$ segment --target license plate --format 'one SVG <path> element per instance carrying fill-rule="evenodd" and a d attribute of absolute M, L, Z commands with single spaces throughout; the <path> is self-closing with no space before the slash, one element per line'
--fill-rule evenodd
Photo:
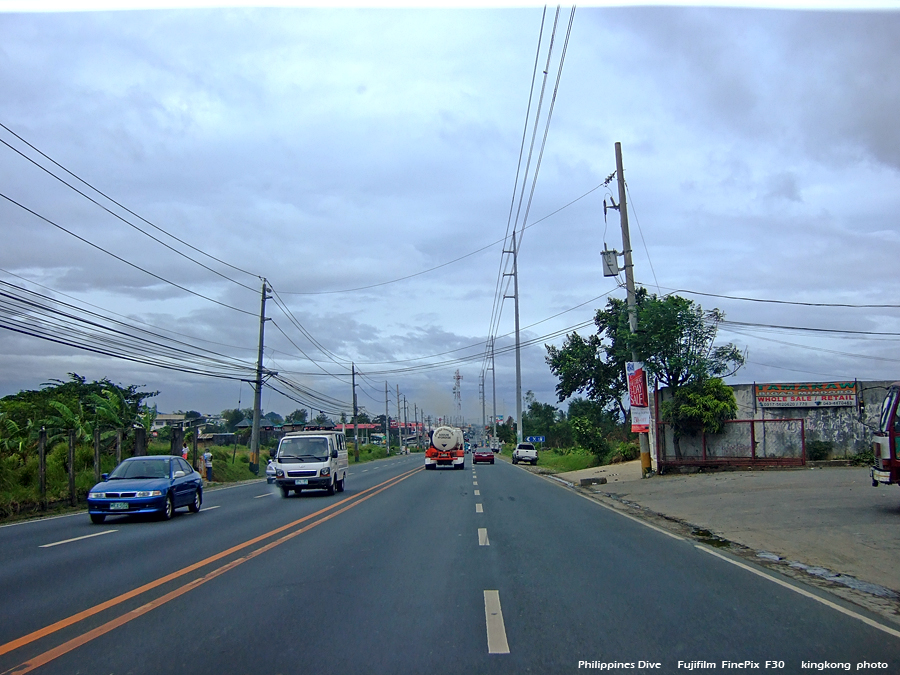
<path fill-rule="evenodd" d="M 307 485 L 309 480 L 305 479 L 295 479 L 295 485 Z"/>
<path fill-rule="evenodd" d="M 110 510 L 128 510 L 130 504 L 123 502 L 111 502 L 110 505 Z"/>

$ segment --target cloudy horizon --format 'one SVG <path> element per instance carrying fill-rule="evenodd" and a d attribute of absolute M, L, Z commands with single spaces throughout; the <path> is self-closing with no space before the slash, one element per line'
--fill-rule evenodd
<path fill-rule="evenodd" d="M 497 412 L 516 415 L 512 301 L 504 301 L 499 323 L 492 320 L 543 11 L 539 6 L 516 9 L 337 9 L 251 7 L 94 12 L 0 13 L 0 124 L 4 246 L 0 248 L 0 281 L 116 318 L 218 355 L 233 377 L 237 363 L 255 365 L 261 276 L 278 295 L 267 303 L 265 366 L 304 390 L 305 407 L 266 388 L 262 408 L 285 415 L 298 407 L 349 410 L 351 361 L 359 371 L 359 403 L 372 415 L 383 414 L 386 381 L 396 415 L 395 389 L 430 416 L 454 415 L 453 376 L 460 369 L 464 417 L 481 420 L 479 386 L 487 337 L 497 333 Z M 900 54 L 896 49 L 900 13 L 892 10 L 830 11 L 695 7 L 578 7 L 575 16 L 518 260 L 522 338 L 523 389 L 556 406 L 555 379 L 544 362 L 544 343 L 556 344 L 624 289 L 602 274 L 599 251 L 622 246 L 617 213 L 603 217 L 603 199 L 618 193 L 602 184 L 615 168 L 614 143 L 622 142 L 636 280 L 653 293 L 679 293 L 727 316 L 718 338 L 746 350 L 748 362 L 732 383 L 900 379 L 894 348 L 900 332 L 896 295 L 900 200 Z M 73 373 L 161 390 L 155 401 L 161 412 L 192 409 L 207 413 L 253 404 L 248 384 L 146 366 L 0 330 L 0 397 Z M 13 150 L 75 182 L 16 135 L 144 220 L 92 193 L 121 220 L 86 200 Z M 541 113 L 548 113 L 570 12 L 561 8 Z M 553 15 L 549 8 L 531 114 L 537 106 Z M 487 411 L 490 415 L 491 372 L 486 372 Z M 168 244 L 168 248 L 139 233 L 134 224 Z M 111 257 L 48 221 L 128 262 Z M 537 128 L 537 154 L 544 131 L 544 116 Z M 58 336 L 81 340 L 66 325 Z"/>

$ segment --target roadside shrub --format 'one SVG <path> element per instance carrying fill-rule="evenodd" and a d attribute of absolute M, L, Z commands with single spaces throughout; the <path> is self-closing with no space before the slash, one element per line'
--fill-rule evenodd
<path fill-rule="evenodd" d="M 828 459 L 833 450 L 833 443 L 829 441 L 814 440 L 806 442 L 806 453 L 808 461 L 823 461 Z"/>

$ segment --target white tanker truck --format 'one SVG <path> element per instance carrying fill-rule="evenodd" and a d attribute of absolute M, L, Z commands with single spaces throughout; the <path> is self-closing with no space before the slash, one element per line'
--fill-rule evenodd
<path fill-rule="evenodd" d="M 465 442 L 462 430 L 454 427 L 440 426 L 431 433 L 431 445 L 425 453 L 425 470 L 432 470 L 439 466 L 450 466 L 456 469 L 463 469 L 465 460 Z"/>

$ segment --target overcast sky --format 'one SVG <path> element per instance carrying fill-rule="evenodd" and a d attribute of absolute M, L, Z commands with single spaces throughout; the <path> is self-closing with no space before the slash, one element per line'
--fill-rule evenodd
<path fill-rule="evenodd" d="M 359 404 L 375 415 L 384 412 L 384 384 L 405 396 L 431 416 L 453 415 L 453 371 L 460 370 L 463 414 L 480 421 L 479 385 L 487 336 L 496 330 L 498 349 L 509 346 L 515 313 L 507 299 L 495 329 L 491 321 L 519 161 L 543 9 L 412 9 L 223 8 L 98 12 L 0 12 L 0 140 L 57 173 L 124 219 L 170 245 L 166 248 L 68 188 L 6 145 L 0 145 L 0 280 L 162 334 L 252 368 L 256 358 L 261 280 L 265 276 L 296 323 L 272 299 L 267 304 L 265 365 L 297 385 L 337 400 L 350 411 L 350 360 L 359 366 Z M 624 289 L 602 274 L 599 253 L 605 245 L 622 250 L 618 213 L 602 211 L 616 185 L 598 188 L 615 169 L 614 143 L 622 142 L 636 279 L 654 293 L 680 293 L 741 323 L 895 334 L 827 333 L 727 325 L 718 338 L 747 350 L 748 362 L 732 382 L 771 382 L 900 379 L 900 309 L 771 304 L 695 295 L 690 292 L 807 303 L 900 304 L 900 49 L 900 12 L 692 7 L 579 7 L 575 14 L 518 261 L 522 338 L 536 342 L 522 351 L 523 388 L 556 405 L 555 380 L 544 362 L 544 343 L 561 344 L 566 330 L 590 320 L 608 295 L 624 298 Z M 73 373 L 159 389 L 158 409 L 212 412 L 253 403 L 249 385 L 118 360 L 0 329 L 0 396 Z M 523 220 L 564 45 L 570 7 L 561 8 L 519 225 Z M 497 413 L 515 413 L 515 360 L 511 351 L 496 354 Z M 525 147 L 532 135 L 554 15 L 548 8 Z M 118 208 L 55 167 L 13 133 L 154 226 Z M 266 389 L 262 408 L 286 414 L 302 405 Z M 30 325 L 17 303 L 0 306 L 3 325 Z M 127 262 L 116 259 L 50 224 L 48 220 Z M 83 342 L 84 337 L 62 328 L 61 341 Z"/>

